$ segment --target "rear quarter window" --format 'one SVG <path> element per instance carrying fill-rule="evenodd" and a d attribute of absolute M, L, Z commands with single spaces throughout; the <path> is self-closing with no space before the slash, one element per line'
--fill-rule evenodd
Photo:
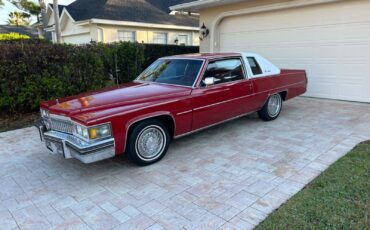
<path fill-rule="evenodd" d="M 253 75 L 258 75 L 262 74 L 262 70 L 260 66 L 254 57 L 247 57 L 248 62 L 252 71 Z"/>

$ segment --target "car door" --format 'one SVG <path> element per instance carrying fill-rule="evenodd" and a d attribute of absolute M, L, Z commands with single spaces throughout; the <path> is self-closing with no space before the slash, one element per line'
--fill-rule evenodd
<path fill-rule="evenodd" d="M 210 60 L 198 86 L 192 92 L 193 119 L 192 128 L 194 130 L 206 127 L 229 119 L 246 113 L 250 110 L 248 103 L 249 100 L 252 100 L 253 92 L 253 85 L 251 81 L 246 78 L 244 67 L 241 58 L 238 57 L 228 58 L 214 60 Z M 214 85 L 205 86 L 205 78 L 213 77 L 215 81 Z"/>

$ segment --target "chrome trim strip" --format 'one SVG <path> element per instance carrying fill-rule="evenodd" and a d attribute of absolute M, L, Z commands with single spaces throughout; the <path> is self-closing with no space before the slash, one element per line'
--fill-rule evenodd
<path fill-rule="evenodd" d="M 201 57 L 197 58 L 191 57 L 184 57 L 170 56 L 166 56 L 168 57 L 162 57 L 157 59 L 159 60 L 168 59 L 173 60 L 177 60 L 175 59 L 182 60 L 203 60 L 203 61 L 207 58 Z"/>
<path fill-rule="evenodd" d="M 176 114 L 177 116 L 182 115 L 189 113 L 190 113 L 194 110 L 189 110 L 181 112 L 180 112 Z"/>
<path fill-rule="evenodd" d="M 44 133 L 45 139 L 45 144 L 48 150 L 53 154 L 63 154 L 65 159 L 75 158 L 86 164 L 95 162 L 110 158 L 115 156 L 115 143 L 114 138 L 106 139 L 99 142 L 93 143 L 87 143 L 83 141 L 72 135 L 64 133 L 53 131 L 49 131 Z M 62 152 L 55 148 L 55 143 L 58 143 L 62 145 Z M 54 147 L 52 149 L 48 147 L 48 143 Z"/>
<path fill-rule="evenodd" d="M 241 117 L 246 116 L 255 112 L 257 111 L 253 111 L 251 112 L 250 112 L 233 117 L 207 126 L 191 131 L 180 135 L 175 136 L 174 139 L 177 139 L 191 134 L 217 125 L 233 120 Z M 270 90 L 263 91 L 258 93 L 245 96 L 234 99 L 230 99 L 233 100 L 240 99 L 240 98 L 252 96 L 267 92 L 274 90 L 279 89 L 290 86 L 300 84 L 305 82 L 306 81 L 302 81 L 297 83 L 291 84 L 281 87 Z M 209 105 L 207 107 L 212 106 L 218 104 L 224 103 L 230 101 L 230 100 L 226 101 L 225 101 Z M 198 110 L 203 108 L 205 107 L 207 106 L 205 106 L 194 109 L 194 110 Z"/>
<path fill-rule="evenodd" d="M 173 133 L 175 136 L 176 128 L 176 121 L 172 114 L 170 113 L 161 113 L 163 114 L 158 114 L 154 115 L 146 116 L 139 119 L 135 120 L 127 126 L 127 129 L 125 131 L 125 142 L 123 148 L 124 152 L 126 149 L 128 138 L 128 131 L 132 125 L 136 123 L 146 119 L 153 118 L 161 116 L 170 116 L 172 119 L 174 124 L 174 128 Z"/>
<path fill-rule="evenodd" d="M 53 118 L 66 121 L 72 121 L 70 117 L 59 115 L 54 114 L 50 114 L 50 111 L 49 113 L 49 118 Z"/>
<path fill-rule="evenodd" d="M 72 120 L 70 117 L 52 114 L 52 116 L 49 116 L 48 122 L 50 122 L 51 127 L 52 125 L 52 120 L 50 119 L 55 119 L 64 121 L 68 122 L 72 125 L 71 130 L 72 128 L 72 133 L 67 132 L 67 133 L 84 141 L 89 143 L 93 143 L 101 141 L 103 139 L 87 139 L 84 137 L 79 135 L 75 132 L 74 127 L 77 125 L 81 126 L 87 129 L 88 129 L 103 125 L 108 125 L 110 126 L 111 136 L 110 136 L 112 139 L 112 127 L 111 122 L 107 122 L 99 124 L 88 126 Z M 64 131 L 52 129 L 51 131 L 63 132 Z"/>
<path fill-rule="evenodd" d="M 240 97 L 227 100 L 223 101 L 208 105 L 200 107 L 194 108 L 194 111 L 200 110 L 206 108 L 207 108 L 218 105 L 226 103 L 237 100 L 253 96 L 256 94 L 250 94 L 252 95 L 248 95 Z"/>
<path fill-rule="evenodd" d="M 51 138 L 55 139 L 64 140 L 68 142 L 74 147 L 80 150 L 83 150 L 89 148 L 99 147 L 99 145 L 105 144 L 109 143 L 114 142 L 114 138 L 105 139 L 103 140 L 91 143 L 85 141 L 75 136 L 68 134 L 60 132 L 54 131 L 49 131 L 44 133 L 44 136 L 47 140 L 47 138 Z"/>
<path fill-rule="evenodd" d="M 155 84 L 164 85 L 175 86 L 179 87 L 192 88 L 192 86 L 180 85 L 167 83 L 157 82 L 144 81 L 140 80 L 134 80 L 133 82 L 145 83 L 150 84 Z"/>
<path fill-rule="evenodd" d="M 241 55 L 236 55 L 236 56 L 218 57 L 216 57 L 208 59 L 207 66 L 207 68 L 210 62 L 219 61 L 230 59 L 239 59 L 241 63 L 243 72 L 243 79 L 237 80 L 237 81 L 221 83 L 220 84 L 216 84 L 217 86 L 223 84 L 227 83 L 231 83 L 245 80 L 249 80 L 248 75 L 245 68 L 245 64 Z M 201 82 L 201 79 L 198 79 L 198 77 L 194 84 L 198 84 L 193 88 L 206 88 L 200 86 Z M 203 67 L 202 65 L 202 71 L 203 69 L 204 65 Z M 205 71 L 207 70 L 206 68 Z"/>
<path fill-rule="evenodd" d="M 217 88 L 221 88 L 221 86 L 224 86 L 237 84 L 241 82 L 248 82 L 248 79 L 242 78 L 244 79 L 234 80 L 236 81 L 224 82 L 220 83 L 204 87 L 200 87 L 197 89 L 208 89 Z M 252 83 L 249 84 L 252 85 Z"/>
<path fill-rule="evenodd" d="M 211 127 L 216 126 L 220 124 L 228 122 L 244 116 L 246 116 L 255 112 L 254 110 L 253 112 L 249 112 L 244 114 L 238 115 L 234 117 L 224 120 L 220 122 L 215 123 L 201 128 L 179 135 L 175 136 L 174 139 L 177 139 L 194 133 L 197 132 L 204 130 Z"/>
<path fill-rule="evenodd" d="M 198 72 L 197 76 L 194 81 L 192 87 L 194 89 L 198 87 L 196 85 L 199 80 L 199 78 L 201 75 L 205 66 L 206 61 L 204 58 L 201 66 Z"/>
<path fill-rule="evenodd" d="M 280 89 L 294 85 L 300 84 L 305 82 L 304 81 L 296 83 L 292 84 L 291 84 L 277 88 L 271 89 L 272 90 L 267 90 L 256 93 L 255 93 L 248 95 L 223 101 L 208 105 L 199 107 L 192 109 L 195 111 L 200 110 L 204 108 L 207 108 L 218 105 L 232 101 L 236 100 L 253 96 L 268 92 Z"/>

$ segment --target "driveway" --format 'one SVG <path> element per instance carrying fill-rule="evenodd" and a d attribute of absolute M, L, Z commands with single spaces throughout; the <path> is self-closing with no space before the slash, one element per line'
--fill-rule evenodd
<path fill-rule="evenodd" d="M 273 122 L 261 122 L 255 114 L 177 140 L 173 142 L 166 157 L 159 163 L 146 167 L 137 167 L 120 157 L 90 165 L 86 165 L 74 160 L 65 160 L 58 156 L 49 155 L 39 141 L 38 133 L 35 128 L 28 128 L 0 134 L 0 228 L 43 229 L 52 227 L 78 229 L 218 229 L 251 229 L 278 207 L 339 158 L 360 142 L 370 138 L 370 105 L 366 104 L 304 98 L 298 98 L 285 103 L 281 116 Z"/>

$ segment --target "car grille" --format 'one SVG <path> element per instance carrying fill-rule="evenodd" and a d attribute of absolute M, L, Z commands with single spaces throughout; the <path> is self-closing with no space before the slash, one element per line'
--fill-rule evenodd
<path fill-rule="evenodd" d="M 50 118 L 50 129 L 56 131 L 72 134 L 73 132 L 73 126 L 72 122 L 71 122 L 67 120 L 63 120 L 54 118 Z"/>

